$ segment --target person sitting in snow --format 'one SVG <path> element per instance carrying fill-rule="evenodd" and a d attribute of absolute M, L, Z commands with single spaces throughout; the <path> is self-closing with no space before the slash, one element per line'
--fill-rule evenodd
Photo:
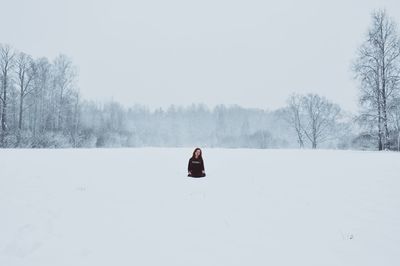
<path fill-rule="evenodd" d="M 202 156 L 202 152 L 200 148 L 196 148 L 193 152 L 192 156 L 189 160 L 188 165 L 188 176 L 193 177 L 204 177 L 206 176 L 205 172 L 204 163 Z"/>

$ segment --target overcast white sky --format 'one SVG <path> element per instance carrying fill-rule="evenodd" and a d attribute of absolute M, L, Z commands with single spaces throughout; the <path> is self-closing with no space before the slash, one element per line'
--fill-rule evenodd
<path fill-rule="evenodd" d="M 400 24 L 400 0 L 347 0 L 325 1 L 317 0 L 287 1 L 221 0 L 183 1 L 147 0 L 139 1 L 117 0 L 110 1 L 88 0 L 0 0 L 0 42 L 9 44 L 36 57 L 45 56 L 52 59 L 59 53 L 67 54 L 79 68 L 79 82 L 83 97 L 102 101 L 113 99 L 125 104 L 142 103 L 152 108 L 180 104 L 185 105 L 202 102 L 212 107 L 219 103 L 274 109 L 283 106 L 288 95 L 293 92 L 315 92 L 327 97 L 351 112 L 357 108 L 357 83 L 352 80 L 351 61 L 369 25 L 371 10 L 378 8 L 386 8 L 389 14 Z"/>

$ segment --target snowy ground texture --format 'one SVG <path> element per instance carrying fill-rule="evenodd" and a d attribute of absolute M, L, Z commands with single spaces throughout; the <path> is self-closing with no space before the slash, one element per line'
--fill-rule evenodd
<path fill-rule="evenodd" d="M 193 148 L 139 148 L 131 149 L 0 150 L 0 266 L 43 266 L 162 265 L 183 266 L 281 265 L 396 266 L 400 265 L 400 154 L 388 152 L 225 149 L 202 149 L 207 177 L 199 179 L 186 177 L 187 163 Z"/>

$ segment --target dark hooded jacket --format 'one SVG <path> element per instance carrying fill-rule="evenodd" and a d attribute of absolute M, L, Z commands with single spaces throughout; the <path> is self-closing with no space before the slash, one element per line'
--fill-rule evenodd
<path fill-rule="evenodd" d="M 203 162 L 202 158 L 196 158 L 198 159 L 192 157 L 192 158 L 189 159 L 188 166 L 188 172 L 192 173 L 187 175 L 193 177 L 203 177 L 206 175 L 201 172 L 205 170 L 204 165 L 204 160 Z"/>

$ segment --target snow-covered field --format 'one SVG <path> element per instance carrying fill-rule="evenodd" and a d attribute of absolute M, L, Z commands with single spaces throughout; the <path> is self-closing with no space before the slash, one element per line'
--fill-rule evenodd
<path fill-rule="evenodd" d="M 139 148 L 131 149 L 0 150 L 0 266 L 14 266 L 143 265 L 199 265 L 203 266 L 262 265 L 301 265 L 400 266 L 400 154 L 387 152 L 288 150 L 216 149 L 204 148 L 203 153 L 207 177 L 199 179 L 187 178 L 187 163 L 193 148 Z"/>

